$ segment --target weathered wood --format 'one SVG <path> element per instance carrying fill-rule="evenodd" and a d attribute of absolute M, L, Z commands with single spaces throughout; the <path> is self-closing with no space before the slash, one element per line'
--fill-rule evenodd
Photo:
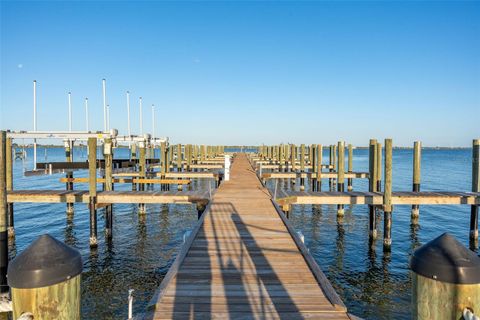
<path fill-rule="evenodd" d="M 472 192 L 480 192 L 480 139 L 474 139 L 472 147 Z M 474 205 L 471 207 L 470 226 L 470 248 L 478 248 L 478 221 L 479 205 Z"/>
<path fill-rule="evenodd" d="M 414 142 L 413 157 L 413 183 L 412 192 L 419 192 L 420 190 L 421 176 L 420 171 L 421 173 L 421 142 L 419 141 Z M 411 219 L 414 224 L 418 222 L 419 212 L 419 205 L 413 205 L 411 211 Z"/>
<path fill-rule="evenodd" d="M 66 140 L 65 143 L 65 152 L 66 160 L 69 164 L 73 162 L 73 141 L 71 140 Z M 67 203 L 66 210 L 67 215 L 72 215 L 74 212 L 74 204 L 72 203 Z M 66 186 L 66 190 L 70 191 L 73 190 L 73 183 L 67 181 Z M 67 171 L 66 176 L 66 178 L 73 178 L 73 171 Z"/>
<path fill-rule="evenodd" d="M 392 216 L 392 158 L 392 139 L 385 139 L 385 179 L 383 199 L 384 223 L 384 238 L 383 245 L 384 251 L 390 251 L 392 242 L 391 238 Z"/>
<path fill-rule="evenodd" d="M 348 144 L 348 173 L 354 172 L 353 171 L 353 148 L 352 144 Z M 348 186 L 347 187 L 347 191 L 353 191 L 353 179 L 351 178 L 347 178 L 347 182 Z"/>
<path fill-rule="evenodd" d="M 150 304 L 146 319 L 156 319 L 187 316 L 193 318 L 254 318 L 269 315 L 268 318 L 300 318 L 309 312 L 317 314 L 319 318 L 348 319 L 345 308 L 329 283 L 293 230 L 272 202 L 268 192 L 261 184 L 256 175 L 251 174 L 253 169 L 244 155 L 240 154 L 234 160 L 231 173 L 231 179 L 221 185 L 167 274 Z M 261 300 L 270 304 L 269 311 L 255 308 L 254 302 Z M 307 304 L 311 298 L 315 298 L 315 303 Z M 335 295 L 339 300 L 332 300 Z"/>
<path fill-rule="evenodd" d="M 113 152 L 112 139 L 108 138 L 104 140 L 103 153 L 105 161 L 105 191 L 112 191 L 114 187 L 113 188 L 112 168 Z M 111 204 L 105 208 L 105 234 L 108 240 L 112 238 L 113 222 L 113 208 Z"/>
<path fill-rule="evenodd" d="M 376 191 L 380 191 L 382 188 L 382 144 L 379 142 L 377 142 L 376 151 L 376 157 L 375 161 L 376 165 Z"/>
<path fill-rule="evenodd" d="M 8 192 L 13 190 L 13 165 L 12 142 L 12 138 L 7 137 L 6 142 L 6 191 Z M 8 225 L 8 237 L 11 238 L 15 236 L 14 223 L 14 203 L 7 203 Z"/>
<path fill-rule="evenodd" d="M 97 239 L 97 211 L 96 207 L 97 189 L 97 184 L 96 177 L 97 179 L 96 164 L 97 146 L 97 142 L 96 138 L 88 138 L 88 144 L 89 176 L 89 200 L 90 222 L 90 247 L 97 247 L 98 244 Z"/>
<path fill-rule="evenodd" d="M 112 178 L 112 183 L 135 183 L 142 184 L 140 183 L 151 184 L 181 184 L 183 185 L 192 183 L 191 180 L 185 180 L 163 179 L 150 179 L 146 178 L 144 179 L 136 178 L 130 179 L 132 178 Z M 60 178 L 59 181 L 61 182 L 84 183 L 89 183 L 89 178 Z M 103 178 L 97 178 L 97 183 L 105 183 L 107 179 Z"/>
<path fill-rule="evenodd" d="M 8 222 L 7 201 L 7 184 L 6 186 L 7 175 L 6 162 L 7 152 L 6 148 L 7 142 L 6 132 L 2 130 L 0 133 L 0 293 L 8 292 L 7 278 L 8 256 L 8 237 L 7 226 Z"/>
<path fill-rule="evenodd" d="M 377 146 L 377 141 L 374 139 L 370 139 L 369 144 L 369 192 L 373 192 L 377 191 L 376 186 L 376 174 L 377 164 L 376 160 L 377 156 L 376 150 Z M 376 208 L 371 204 L 369 207 L 369 238 L 374 241 L 377 237 Z"/>
<path fill-rule="evenodd" d="M 412 303 L 413 301 L 412 319 L 424 320 L 437 319 L 463 319 L 463 310 L 467 307 L 480 306 L 479 284 L 456 284 L 438 281 L 434 279 L 427 278 L 416 273 L 412 273 Z M 478 310 L 473 310 L 476 315 Z"/>
<path fill-rule="evenodd" d="M 338 142 L 338 157 L 337 188 L 338 192 L 344 192 L 345 169 L 345 156 L 344 158 L 345 150 L 345 144 L 343 141 L 339 141 L 341 142 Z M 344 214 L 344 206 L 340 204 L 341 205 L 337 205 L 337 216 L 343 216 Z"/>
<path fill-rule="evenodd" d="M 31 289 L 26 289 L 12 288 L 11 292 L 13 308 L 13 318 L 17 319 L 25 312 L 29 312 L 33 314 L 35 319 L 65 319 L 80 320 L 81 294 L 80 281 L 81 283 L 81 274 L 74 277 L 61 283 L 49 286 Z"/>

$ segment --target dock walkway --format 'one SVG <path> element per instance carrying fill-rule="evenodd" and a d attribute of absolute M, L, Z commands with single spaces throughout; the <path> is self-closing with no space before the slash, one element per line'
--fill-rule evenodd
<path fill-rule="evenodd" d="M 235 157 L 231 170 L 230 180 L 223 183 L 219 188 L 201 218 L 184 245 L 151 301 L 145 319 L 315 319 L 349 319 L 345 306 L 288 222 L 272 201 L 268 190 L 261 184 L 245 154 L 239 154 Z"/>

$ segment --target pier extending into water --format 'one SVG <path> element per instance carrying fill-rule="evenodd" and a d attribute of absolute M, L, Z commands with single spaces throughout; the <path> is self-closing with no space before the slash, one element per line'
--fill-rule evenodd
<path fill-rule="evenodd" d="M 272 200 L 268 190 L 262 185 L 245 154 L 238 154 L 234 159 L 231 171 L 231 179 L 220 186 L 199 221 L 182 248 L 151 302 L 150 310 L 145 319 L 246 319 L 257 318 L 280 319 L 350 319 L 345 306 L 288 221 Z"/>
<path fill-rule="evenodd" d="M 196 203 L 199 221 L 185 243 L 152 301 L 146 315 L 149 319 L 194 317 L 199 318 L 250 317 L 267 314 L 273 318 L 351 318 L 343 303 L 303 244 L 302 237 L 293 230 L 288 220 L 292 204 L 332 204 L 337 206 L 337 217 L 340 224 L 346 205 L 369 205 L 369 240 L 375 240 L 377 236 L 377 214 L 384 213 L 383 239 L 384 251 L 391 251 L 392 209 L 397 205 L 410 205 L 412 223 L 418 223 L 421 205 L 444 204 L 471 206 L 469 237 L 472 250 L 478 247 L 478 208 L 480 204 L 480 140 L 474 140 L 472 151 L 472 192 L 458 191 L 420 192 L 421 145 L 418 141 L 414 144 L 411 192 L 392 191 L 392 139 L 386 139 L 384 147 L 373 138 L 369 143 L 369 172 L 357 172 L 353 170 L 353 145 L 345 146 L 344 142 L 329 146 L 329 162 L 324 164 L 322 145 L 297 145 L 260 146 L 248 153 L 235 153 L 234 165 L 230 171 L 230 155 L 224 146 L 169 145 L 168 139 L 151 139 L 149 135 L 120 137 L 114 131 L 107 133 L 78 132 L 73 133 L 2 132 L 0 159 L 0 185 L 2 240 L 2 285 L 6 285 L 5 273 L 8 253 L 7 237 L 14 238 L 14 203 L 24 202 L 65 203 L 67 219 L 74 214 L 76 203 L 89 205 L 90 247 L 97 248 L 97 209 L 105 210 L 105 236 L 108 241 L 113 237 L 113 205 L 119 203 L 138 203 L 138 215 L 147 214 L 146 204 L 169 203 Z M 13 190 L 13 139 L 35 139 L 50 138 L 65 139 L 65 162 L 37 162 L 34 157 L 34 169 L 24 173 L 28 176 L 59 173 L 66 174 L 58 180 L 64 188 L 53 190 Z M 72 149 L 75 141 L 88 142 L 88 161 L 74 162 Z M 129 159 L 114 159 L 114 150 L 120 142 L 129 143 L 130 155 Z M 368 191 L 353 191 L 353 179 L 368 179 Z M 208 189 L 191 190 L 192 180 L 208 178 Z M 300 190 L 277 190 L 278 180 L 289 181 Z M 131 191 L 115 190 L 117 184 L 131 184 Z M 88 177 L 73 177 L 76 170 L 88 170 Z M 275 189 L 267 190 L 266 184 L 268 180 L 275 180 Z M 97 159 L 97 150 L 100 144 L 104 159 Z M 88 184 L 88 189 L 78 190 L 74 186 Z M 328 179 L 328 191 L 321 190 Z M 99 183 L 103 190 L 97 190 Z"/>

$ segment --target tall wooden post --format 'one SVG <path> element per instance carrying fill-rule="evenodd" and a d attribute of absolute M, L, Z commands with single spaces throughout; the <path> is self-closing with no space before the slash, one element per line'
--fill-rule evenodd
<path fill-rule="evenodd" d="M 161 156 L 160 160 L 161 164 L 161 173 L 160 178 L 163 179 L 165 178 L 165 175 L 167 171 L 168 162 L 167 159 L 168 157 L 167 152 L 167 148 L 166 143 L 167 142 L 163 141 L 161 143 Z M 163 184 L 161 184 L 161 190 L 164 191 L 166 190 L 166 186 Z M 203 149 L 202 147 L 201 151 Z"/>
<path fill-rule="evenodd" d="M 413 192 L 420 192 L 421 174 L 421 141 L 414 141 L 413 158 Z M 411 214 L 411 220 L 414 224 L 418 222 L 419 214 L 419 205 L 412 205 Z"/>
<path fill-rule="evenodd" d="M 145 142 L 141 142 L 139 147 L 139 154 L 140 158 L 139 163 L 139 176 L 140 180 L 145 178 L 146 168 L 145 146 Z M 144 203 L 140 203 L 139 206 L 139 214 L 145 214 L 146 212 L 146 207 Z M 143 183 L 139 183 L 138 188 L 141 192 L 145 190 L 145 184 Z"/>
<path fill-rule="evenodd" d="M 473 140 L 472 153 L 472 192 L 480 192 L 480 139 Z M 470 247 L 477 248 L 478 246 L 478 217 L 479 205 L 471 205 L 470 230 Z"/>
<path fill-rule="evenodd" d="M 113 159 L 113 149 L 112 142 L 111 138 L 106 138 L 104 141 L 104 146 L 103 150 L 105 165 L 105 191 L 113 191 L 112 165 Z M 112 238 L 113 222 L 113 206 L 114 205 L 110 204 L 105 207 L 105 234 L 108 240 Z"/>
<path fill-rule="evenodd" d="M 318 144 L 317 147 L 317 154 L 318 158 L 317 162 L 318 164 L 317 181 L 317 185 L 316 190 L 319 192 L 321 192 L 322 188 L 322 166 L 323 150 L 323 146 L 320 144 Z"/>
<path fill-rule="evenodd" d="M 376 174 L 375 176 L 376 168 L 376 154 L 377 142 L 375 139 L 371 139 L 369 145 L 369 192 L 376 192 Z M 373 205 L 369 205 L 369 237 L 373 240 L 377 238 L 376 221 L 375 207 Z"/>
<path fill-rule="evenodd" d="M 290 157 L 291 159 L 291 171 L 294 172 L 296 171 L 296 148 L 295 144 L 292 144 L 291 147 Z"/>
<path fill-rule="evenodd" d="M 311 155 L 311 167 L 312 165 L 310 180 L 311 188 L 312 192 L 317 190 L 317 177 L 318 167 L 318 163 L 317 146 L 315 145 L 311 145 L 310 149 Z"/>
<path fill-rule="evenodd" d="M 193 145 L 190 144 L 186 145 L 186 154 L 187 160 L 186 158 L 187 164 L 187 171 L 190 171 L 190 168 L 192 164 L 192 146 Z"/>
<path fill-rule="evenodd" d="M 97 198 L 97 175 L 96 166 L 97 144 L 97 138 L 88 138 L 88 147 L 89 153 L 88 157 L 89 165 L 89 200 L 90 222 L 90 247 L 97 247 L 98 244 L 97 239 L 97 212 L 96 208 Z"/>
<path fill-rule="evenodd" d="M 353 172 L 353 148 L 352 144 L 348 144 L 348 172 L 351 173 Z M 352 178 L 348 178 L 347 181 L 348 186 L 347 187 L 347 191 L 353 191 L 353 180 Z"/>
<path fill-rule="evenodd" d="M 6 192 L 13 191 L 13 164 L 12 143 L 12 139 L 7 137 L 6 142 Z M 8 219 L 8 235 L 11 239 L 15 236 L 14 223 L 14 203 L 7 203 Z"/>
<path fill-rule="evenodd" d="M 135 166 L 137 162 L 137 147 L 136 143 L 135 143 L 131 145 L 130 150 L 131 153 L 130 154 L 131 160 L 135 162 Z M 132 178 L 132 191 L 136 191 L 137 189 L 137 184 L 133 181 L 135 180 L 133 176 Z"/>
<path fill-rule="evenodd" d="M 71 140 L 65 140 L 65 151 L 66 161 L 69 162 L 73 162 L 73 141 Z M 70 179 L 73 179 L 73 171 L 67 171 L 66 176 L 67 180 L 66 185 L 66 190 L 69 191 L 73 190 L 73 181 L 70 181 Z M 67 203 L 66 211 L 67 215 L 72 215 L 74 212 L 74 203 Z"/>
<path fill-rule="evenodd" d="M 329 171 L 330 173 L 334 171 L 333 167 L 334 157 L 334 152 L 333 145 L 330 145 L 329 148 Z M 333 179 L 331 178 L 328 179 L 329 183 L 329 189 L 331 190 L 333 183 Z"/>
<path fill-rule="evenodd" d="M 304 191 L 305 188 L 304 183 L 304 179 L 302 176 L 302 175 L 305 171 L 305 145 L 303 144 L 301 144 L 300 159 L 300 169 L 301 173 L 300 180 L 300 190 L 303 191 Z"/>
<path fill-rule="evenodd" d="M 338 160 L 337 181 L 337 188 L 338 192 L 344 192 L 345 168 L 345 156 L 344 158 L 345 150 L 345 144 L 343 141 L 339 141 L 341 142 L 338 142 Z M 344 214 L 344 205 L 338 205 L 337 208 L 337 216 L 343 216 Z"/>
<path fill-rule="evenodd" d="M 382 189 L 382 185 L 381 187 L 382 181 L 381 183 L 382 177 L 382 146 L 380 142 L 377 142 L 376 153 L 376 160 L 375 158 L 376 166 L 376 171 L 375 175 L 376 177 L 376 189 L 379 193 Z"/>
<path fill-rule="evenodd" d="M 8 240 L 7 223 L 8 219 L 7 210 L 7 188 L 6 183 L 7 177 L 6 162 L 7 154 L 6 146 L 7 144 L 6 131 L 0 131 L 0 293 L 4 293 L 8 292 L 7 279 L 8 257 Z"/>
<path fill-rule="evenodd" d="M 177 156 L 176 162 L 177 172 L 181 172 L 182 170 L 182 146 L 181 144 L 177 144 L 176 152 Z M 183 189 L 183 185 L 179 184 L 177 186 L 177 190 L 182 191 Z M 178 178 L 178 180 L 182 180 L 182 178 Z"/>
<path fill-rule="evenodd" d="M 383 200 L 384 222 L 384 238 L 383 245 L 384 251 L 390 251 L 392 241 L 391 237 L 392 217 L 392 208 L 393 210 L 392 201 L 392 139 L 385 139 L 385 176 L 384 193 Z"/>

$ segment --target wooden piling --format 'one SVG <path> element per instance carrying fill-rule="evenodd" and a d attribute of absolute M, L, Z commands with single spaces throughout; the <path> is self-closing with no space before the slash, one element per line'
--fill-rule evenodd
<path fill-rule="evenodd" d="M 472 153 L 472 192 L 480 192 L 480 139 L 473 140 Z M 470 230 L 470 247 L 478 248 L 478 217 L 479 205 L 471 205 Z"/>
<path fill-rule="evenodd" d="M 329 148 L 329 163 L 330 169 L 329 167 L 329 172 L 333 172 L 335 170 L 333 169 L 334 163 L 334 150 L 333 145 L 330 145 Z M 333 181 L 332 178 L 329 178 L 329 187 L 330 191 L 333 185 Z"/>
<path fill-rule="evenodd" d="M 344 192 L 345 168 L 345 144 L 343 141 L 339 141 L 341 142 L 338 142 L 338 160 L 337 181 L 337 188 L 338 192 Z M 337 205 L 337 216 L 343 216 L 344 214 L 344 205 Z"/>
<path fill-rule="evenodd" d="M 318 164 L 317 146 L 313 145 L 310 147 L 311 155 L 311 163 L 312 167 L 311 172 L 311 177 L 310 182 L 312 192 L 317 190 L 317 180 Z"/>
<path fill-rule="evenodd" d="M 353 172 L 353 148 L 352 144 L 348 144 L 348 172 L 351 173 Z M 347 187 L 347 191 L 353 191 L 353 180 L 352 178 L 348 178 L 347 181 L 348 186 Z"/>
<path fill-rule="evenodd" d="M 73 141 L 71 140 L 66 140 L 65 143 L 65 151 L 66 161 L 69 162 L 73 162 Z M 74 203 L 67 203 L 66 207 L 66 211 L 67 215 L 72 215 L 74 212 Z M 66 190 L 68 191 L 72 191 L 73 189 L 73 182 L 69 181 L 67 182 L 66 183 Z M 67 171 L 66 176 L 67 179 L 73 179 L 73 171 Z"/>
<path fill-rule="evenodd" d="M 317 185 L 316 190 L 319 192 L 321 192 L 322 188 L 322 166 L 323 150 L 323 146 L 320 144 L 318 144 L 317 147 L 317 154 L 318 158 L 317 163 L 318 163 L 317 180 Z"/>
<path fill-rule="evenodd" d="M 14 258 L 10 263 L 8 271 L 8 283 L 11 289 L 13 319 L 58 319 L 81 320 L 81 315 L 81 274 L 83 266 L 80 253 L 75 249 L 70 247 L 47 234 L 41 236 Z M 31 317 L 25 315 L 31 313 Z"/>
<path fill-rule="evenodd" d="M 98 247 L 97 236 L 97 213 L 96 209 L 97 187 L 97 175 L 96 166 L 97 144 L 97 138 L 88 138 L 88 148 L 89 152 L 88 156 L 89 166 L 89 200 L 90 222 L 90 247 Z"/>
<path fill-rule="evenodd" d="M 382 144 L 379 142 L 377 142 L 376 153 L 376 157 L 375 161 L 376 165 L 376 174 L 375 172 L 376 180 L 376 190 L 379 191 L 382 189 Z"/>
<path fill-rule="evenodd" d="M 385 173 L 384 194 L 383 199 L 384 223 L 384 236 L 383 245 L 384 251 L 390 251 L 392 241 L 391 237 L 392 217 L 392 208 L 393 210 L 392 201 L 392 139 L 385 139 L 385 165 L 384 169 Z"/>
<path fill-rule="evenodd" d="M 145 144 L 146 143 L 142 142 L 139 147 L 139 158 L 140 156 L 139 163 L 139 175 L 140 179 L 145 178 L 146 170 Z M 144 203 L 140 203 L 138 208 L 139 208 L 138 212 L 140 213 L 138 214 L 145 214 L 146 212 L 146 207 Z M 145 185 L 141 182 L 138 186 L 139 191 L 144 191 L 145 189 Z"/>
<path fill-rule="evenodd" d="M 181 172 L 182 170 L 182 146 L 181 144 L 177 144 L 176 151 L 177 158 L 176 161 L 176 167 L 177 172 Z M 177 187 L 178 191 L 182 191 L 183 189 L 183 185 L 179 184 Z M 182 180 L 182 178 L 178 178 L 178 180 Z"/>
<path fill-rule="evenodd" d="M 7 137 L 6 142 L 6 191 L 13 191 L 13 164 L 12 143 L 12 139 Z M 7 203 L 8 221 L 8 237 L 12 238 L 15 236 L 14 223 L 14 203 Z"/>
<path fill-rule="evenodd" d="M 6 150 L 7 140 L 6 135 L 6 131 L 0 131 L 0 293 L 4 293 L 8 292 L 7 279 L 8 255 L 8 238 L 7 223 L 8 219 L 7 210 L 7 189 L 6 182 L 7 178 L 6 161 L 7 154 Z"/>
<path fill-rule="evenodd" d="M 300 169 L 301 173 L 305 172 L 305 145 L 303 144 L 301 144 L 300 157 Z M 300 191 L 304 191 L 305 190 L 304 179 L 303 177 L 300 177 Z"/>
<path fill-rule="evenodd" d="M 291 165 L 291 171 L 294 172 L 296 171 L 296 148 L 295 144 L 292 144 L 291 147 L 290 157 Z"/>
<path fill-rule="evenodd" d="M 113 157 L 113 152 L 112 139 L 108 138 L 104 140 L 104 146 L 103 151 L 105 166 L 104 171 L 105 169 L 105 191 L 113 191 L 112 167 Z M 113 222 L 113 204 L 108 204 L 105 208 L 105 234 L 108 240 L 112 238 Z"/>
<path fill-rule="evenodd" d="M 420 192 L 421 174 L 421 141 L 414 141 L 413 158 L 413 183 L 412 192 Z M 412 205 L 411 214 L 411 219 L 412 223 L 417 223 L 419 215 L 419 205 Z"/>
<path fill-rule="evenodd" d="M 374 139 L 370 139 L 369 146 L 369 192 L 376 192 L 376 178 L 375 174 L 376 170 L 376 155 L 377 141 Z M 376 211 L 374 205 L 369 205 L 369 239 L 373 240 L 377 238 L 376 219 Z"/>

